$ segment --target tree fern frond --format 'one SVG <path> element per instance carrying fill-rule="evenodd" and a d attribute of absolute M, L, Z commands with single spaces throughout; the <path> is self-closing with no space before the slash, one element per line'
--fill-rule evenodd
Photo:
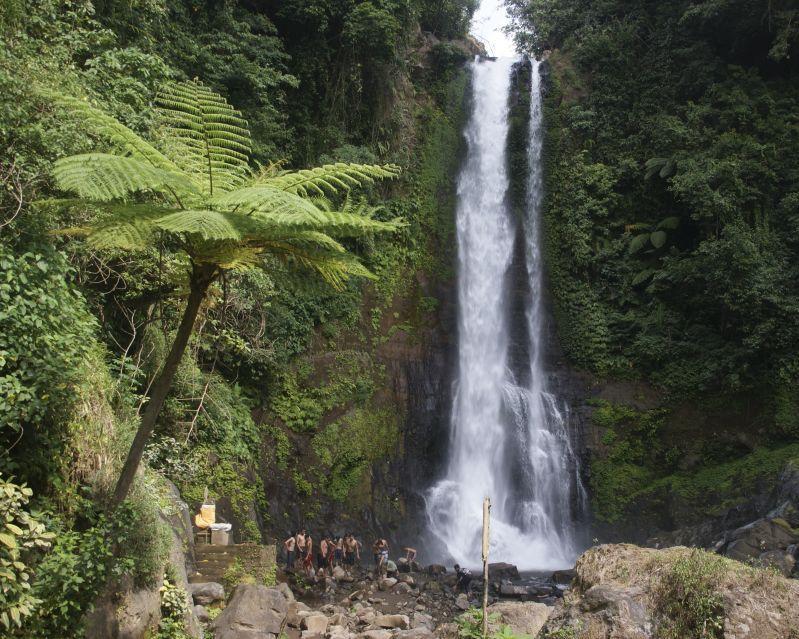
<path fill-rule="evenodd" d="M 342 290 L 347 280 L 354 276 L 376 279 L 374 275 L 353 255 L 345 251 L 341 252 L 309 249 L 289 242 L 274 242 L 265 247 L 269 252 L 285 262 L 298 264 L 303 267 L 316 272 L 327 282 L 337 290 Z"/>
<path fill-rule="evenodd" d="M 320 224 L 325 220 L 322 213 L 310 200 L 300 197 L 293 193 L 277 189 L 271 186 L 254 186 L 234 190 L 211 198 L 210 202 L 213 206 L 231 208 L 239 213 L 277 220 L 286 218 L 286 223 L 294 222 L 298 225 L 315 223 Z"/>
<path fill-rule="evenodd" d="M 116 148 L 123 151 L 135 158 L 144 160 L 153 166 L 166 171 L 178 173 L 178 166 L 152 145 L 137 134 L 111 116 L 94 107 L 86 101 L 70 96 L 59 95 L 54 92 L 48 92 L 47 96 L 76 119 L 84 123 L 91 132 L 100 135 L 105 138 Z"/>
<path fill-rule="evenodd" d="M 196 188 L 184 174 L 159 168 L 142 159 L 102 153 L 88 153 L 59 159 L 54 166 L 53 173 L 60 188 L 65 191 L 70 191 L 83 198 L 96 201 L 108 201 L 122 198 L 134 192 L 141 191 L 192 193 L 197 193 Z"/>
<path fill-rule="evenodd" d="M 400 168 L 395 165 L 373 165 L 349 163 L 336 163 L 314 168 L 282 173 L 274 176 L 262 176 L 257 178 L 257 182 L 269 185 L 279 189 L 291 192 L 304 197 L 332 195 L 348 191 L 352 188 L 363 186 L 378 180 L 396 178 L 400 173 Z"/>
<path fill-rule="evenodd" d="M 217 241 L 230 240 L 238 240 L 257 231 L 258 223 L 242 215 L 220 211 L 198 210 L 188 210 L 186 211 L 176 211 L 155 220 L 155 224 L 162 230 L 174 233 L 187 233 L 200 236 L 205 240 Z"/>
<path fill-rule="evenodd" d="M 142 250 L 153 245 L 153 235 L 158 229 L 156 221 L 173 210 L 146 204 L 125 204 L 115 205 L 103 205 L 106 215 L 99 220 L 93 223 L 86 234 L 87 243 L 97 249 L 107 249 L 114 248 L 126 250 Z"/>
<path fill-rule="evenodd" d="M 247 123 L 240 113 L 228 104 L 224 98 L 196 80 L 188 82 L 168 84 L 157 96 L 158 111 L 167 136 L 171 139 L 170 153 L 177 164 L 187 171 L 202 179 L 204 191 L 210 195 L 231 190 L 242 184 L 250 174 L 248 163 L 251 150 L 251 138 Z"/>

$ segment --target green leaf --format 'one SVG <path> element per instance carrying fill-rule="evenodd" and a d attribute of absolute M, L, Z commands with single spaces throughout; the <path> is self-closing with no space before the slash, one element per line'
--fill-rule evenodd
<path fill-rule="evenodd" d="M 7 547 L 15 550 L 18 546 L 16 540 L 13 536 L 4 533 L 0 533 L 0 543 L 2 543 Z"/>
<path fill-rule="evenodd" d="M 660 248 L 664 246 L 667 240 L 667 235 L 665 231 L 654 231 L 650 236 L 650 240 L 652 244 L 655 248 Z"/>
<path fill-rule="evenodd" d="M 635 236 L 631 241 L 629 247 L 629 251 L 631 254 L 639 251 L 644 248 L 650 239 L 650 233 L 644 233 Z"/>

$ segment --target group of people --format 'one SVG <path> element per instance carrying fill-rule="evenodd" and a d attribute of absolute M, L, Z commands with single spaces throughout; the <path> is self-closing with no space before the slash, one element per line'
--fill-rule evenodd
<path fill-rule="evenodd" d="M 338 566 L 350 568 L 360 561 L 361 542 L 351 533 L 341 536 L 326 535 L 321 537 L 317 544 L 310 533 L 303 529 L 299 532 L 293 533 L 284 541 L 284 547 L 286 554 L 286 570 L 301 570 L 310 573 L 316 570 L 332 573 L 334 567 Z M 317 563 L 314 569 L 314 559 Z"/>
<path fill-rule="evenodd" d="M 286 571 L 300 570 L 308 574 L 332 574 L 334 568 L 338 566 L 347 571 L 360 564 L 362 544 L 351 532 L 343 536 L 323 535 L 317 544 L 310 533 L 303 529 L 290 535 L 283 543 L 286 557 Z M 372 547 L 376 574 L 385 575 L 388 569 L 390 548 L 387 539 L 381 538 L 375 541 Z M 404 548 L 406 560 L 410 562 L 415 560 L 417 552 L 414 548 Z"/>

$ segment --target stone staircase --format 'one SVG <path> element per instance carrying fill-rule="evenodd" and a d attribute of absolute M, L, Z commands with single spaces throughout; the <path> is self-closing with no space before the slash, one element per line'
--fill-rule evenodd
<path fill-rule="evenodd" d="M 225 574 L 238 560 L 245 571 L 252 573 L 256 575 L 274 566 L 275 558 L 275 547 L 252 544 L 218 545 L 208 544 L 196 544 L 195 549 L 195 570 L 187 576 L 190 583 L 217 582 L 221 583 Z"/>

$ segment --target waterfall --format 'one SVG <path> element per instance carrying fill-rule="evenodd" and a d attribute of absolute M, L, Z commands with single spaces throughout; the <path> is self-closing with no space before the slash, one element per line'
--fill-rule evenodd
<path fill-rule="evenodd" d="M 525 216 L 519 225 L 508 206 L 509 179 L 506 154 L 509 125 L 509 92 L 514 58 L 500 58 L 494 61 L 477 59 L 472 65 L 472 113 L 465 132 L 468 153 L 457 184 L 458 300 L 458 373 L 453 402 L 449 459 L 445 477 L 426 493 L 428 527 L 454 561 L 471 566 L 480 564 L 481 509 L 483 496 L 492 497 L 492 561 L 509 561 L 526 570 L 546 570 L 571 566 L 578 551 L 574 520 L 585 498 L 568 432 L 568 407 L 548 389 L 543 357 L 543 282 L 539 221 L 542 196 L 542 104 L 538 61 L 532 61 L 532 86 L 528 152 L 529 172 Z M 528 360 L 521 371 L 513 371 L 510 361 L 509 269 L 512 263 L 517 233 L 523 233 L 526 271 L 530 295 L 525 311 Z"/>

